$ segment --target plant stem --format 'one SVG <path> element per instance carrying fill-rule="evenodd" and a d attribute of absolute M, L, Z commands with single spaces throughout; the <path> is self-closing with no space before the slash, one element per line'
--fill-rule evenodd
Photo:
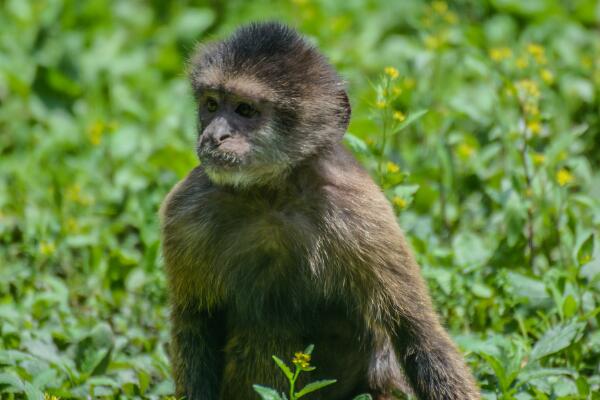
<path fill-rule="evenodd" d="M 379 173 L 380 185 L 383 185 L 383 174 L 384 168 L 383 166 L 385 158 L 385 151 L 387 139 L 388 121 L 388 104 L 387 104 L 390 87 L 390 79 L 386 77 L 386 81 L 384 91 L 384 97 L 386 104 L 382 112 L 382 142 L 380 151 L 379 168 Z"/>
<path fill-rule="evenodd" d="M 523 103 L 519 101 L 524 124 L 523 131 L 523 145 L 520 150 L 520 154 L 523 165 L 525 177 L 526 191 L 526 197 L 530 197 L 533 194 L 532 189 L 532 179 L 527 160 L 528 143 L 527 140 L 527 131 L 526 114 Z M 527 240 L 529 252 L 529 267 L 533 270 L 535 251 L 534 239 L 533 216 L 534 218 L 531 202 L 529 200 L 527 208 Z"/>
<path fill-rule="evenodd" d="M 289 396 L 289 400 L 296 400 L 295 393 L 295 384 L 300 372 L 300 368 L 296 366 L 296 370 L 293 377 L 290 382 L 290 389 Z"/>

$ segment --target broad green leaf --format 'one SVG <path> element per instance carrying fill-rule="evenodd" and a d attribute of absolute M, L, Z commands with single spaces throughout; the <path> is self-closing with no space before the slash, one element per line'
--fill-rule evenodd
<path fill-rule="evenodd" d="M 422 109 L 410 113 L 404 121 L 400 123 L 396 129 L 392 134 L 394 135 L 398 133 L 423 117 L 428 111 L 427 109 Z"/>
<path fill-rule="evenodd" d="M 555 376 L 560 376 L 562 375 L 571 377 L 576 375 L 574 371 L 568 369 L 562 368 L 527 368 L 519 374 L 520 385 L 527 384 L 530 380 L 537 379 L 544 377 Z"/>
<path fill-rule="evenodd" d="M 590 234 L 588 238 L 582 243 L 577 252 L 577 260 L 580 265 L 585 265 L 591 261 L 594 254 L 594 235 Z"/>
<path fill-rule="evenodd" d="M 44 400 L 44 395 L 38 388 L 34 387 L 31 383 L 27 382 L 23 382 L 23 389 L 28 400 Z"/>
<path fill-rule="evenodd" d="M 565 297 L 565 298 L 562 305 L 562 309 L 564 316 L 564 318 L 569 319 L 576 313 L 578 306 L 576 299 L 571 295 L 569 295 Z"/>
<path fill-rule="evenodd" d="M 302 397 L 307 394 L 311 393 L 324 387 L 329 386 L 337 382 L 338 381 L 334 379 L 331 379 L 327 380 L 321 380 L 310 383 L 305 386 L 299 391 L 294 394 L 298 398 Z"/>
<path fill-rule="evenodd" d="M 532 362 L 557 352 L 569 346 L 586 324 L 579 322 L 572 322 L 565 325 L 558 325 L 552 328 L 543 335 L 534 346 L 530 355 L 530 361 Z"/>
<path fill-rule="evenodd" d="M 279 368 L 283 371 L 288 380 L 290 380 L 293 378 L 293 374 L 289 367 L 281 359 L 274 355 L 272 357 L 275 362 Z"/>
<path fill-rule="evenodd" d="M 147 391 L 149 387 L 151 382 L 151 378 L 149 374 L 147 372 L 143 371 L 138 371 L 139 388 L 142 395 L 144 395 L 146 391 Z"/>
<path fill-rule="evenodd" d="M 305 354 L 310 354 L 308 355 L 312 354 L 312 353 L 314 349 L 314 344 L 311 344 L 307 346 L 304 351 Z"/>
<path fill-rule="evenodd" d="M 461 232 L 455 236 L 452 244 L 455 254 L 455 259 L 457 264 L 464 267 L 479 267 L 483 265 L 490 256 L 490 252 L 489 248 L 483 241 L 481 236 L 471 232 Z"/>
<path fill-rule="evenodd" d="M 354 153 L 366 155 L 370 153 L 367 144 L 363 140 L 349 132 L 345 134 L 344 139 L 347 144 Z"/>
<path fill-rule="evenodd" d="M 178 18 L 174 21 L 174 25 L 175 30 L 180 37 L 187 40 L 194 40 L 205 30 L 212 24 L 215 18 L 215 14 L 213 10 L 209 8 L 193 8 L 189 7 L 186 11 L 180 14 Z"/>
<path fill-rule="evenodd" d="M 505 369 L 501 361 L 497 358 L 491 355 L 483 353 L 479 354 L 485 359 L 490 366 L 494 372 L 500 384 L 501 388 L 507 388 L 510 383 L 507 376 Z"/>
<path fill-rule="evenodd" d="M 262 400 L 283 400 L 283 397 L 275 390 L 274 389 L 255 384 L 254 386 L 253 384 L 253 389 L 260 395 Z"/>
<path fill-rule="evenodd" d="M 544 304 L 550 299 L 550 297 L 546 290 L 546 285 L 541 281 L 519 273 L 513 272 L 509 272 L 507 276 L 508 278 L 507 284 L 509 289 L 513 296 L 522 297 L 527 298 L 532 305 L 537 306 Z"/>
<path fill-rule="evenodd" d="M 22 390 L 23 388 L 23 384 L 20 378 L 15 374 L 8 372 L 4 373 L 0 373 L 0 385 L 6 385 L 11 386 L 16 389 Z"/>

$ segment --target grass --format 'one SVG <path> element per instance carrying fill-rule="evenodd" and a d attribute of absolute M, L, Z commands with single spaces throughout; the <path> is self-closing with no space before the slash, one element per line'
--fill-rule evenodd
<path fill-rule="evenodd" d="M 412 244 L 444 322 L 465 354 L 487 399 L 600 399 L 600 34 L 600 7 L 595 0 L 457 0 L 449 2 L 363 0 L 343 1 L 146 1 L 6 0 L 0 11 L 0 399 L 80 398 L 161 398 L 172 394 L 167 348 L 169 323 L 156 213 L 168 189 L 197 162 L 194 155 L 195 119 L 191 94 L 185 78 L 185 62 L 196 41 L 225 35 L 241 23 L 256 19 L 275 18 L 295 25 L 319 45 L 347 80 L 354 113 L 345 141 L 382 186 Z"/>

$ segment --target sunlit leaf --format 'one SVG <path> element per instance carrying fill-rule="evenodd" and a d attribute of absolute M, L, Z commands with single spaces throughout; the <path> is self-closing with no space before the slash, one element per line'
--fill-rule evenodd
<path fill-rule="evenodd" d="M 573 342 L 585 325 L 584 323 L 576 322 L 571 322 L 571 323 L 555 326 L 546 332 L 538 341 L 533 348 L 529 360 L 534 361 L 555 353 L 569 346 Z"/>

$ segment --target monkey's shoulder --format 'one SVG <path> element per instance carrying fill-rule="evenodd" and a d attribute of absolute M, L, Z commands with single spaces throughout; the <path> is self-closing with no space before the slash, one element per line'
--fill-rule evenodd
<path fill-rule="evenodd" d="M 191 213 L 200 205 L 203 198 L 214 189 L 208 177 L 200 165 L 191 171 L 185 178 L 177 183 L 170 191 L 161 205 L 160 215 L 163 225 L 178 219 L 185 218 Z"/>
<path fill-rule="evenodd" d="M 395 221 L 393 210 L 381 189 L 373 180 L 367 171 L 363 168 L 349 151 L 341 147 L 328 157 L 321 159 L 317 167 L 321 178 L 322 186 L 321 190 L 328 205 L 334 210 L 345 210 L 349 217 L 359 220 L 377 218 Z"/>
<path fill-rule="evenodd" d="M 368 173 L 347 150 L 341 149 L 332 157 L 323 160 L 319 168 L 323 183 L 321 189 L 326 212 L 327 227 L 330 238 L 337 238 L 340 243 L 361 243 L 355 250 L 359 251 L 364 250 L 370 253 L 361 256 L 368 258 L 372 255 L 377 255 L 382 249 L 386 248 L 393 253 L 395 248 L 404 252 L 406 247 L 404 235 L 397 222 L 395 214 L 391 205 L 379 186 L 375 183 Z"/>

